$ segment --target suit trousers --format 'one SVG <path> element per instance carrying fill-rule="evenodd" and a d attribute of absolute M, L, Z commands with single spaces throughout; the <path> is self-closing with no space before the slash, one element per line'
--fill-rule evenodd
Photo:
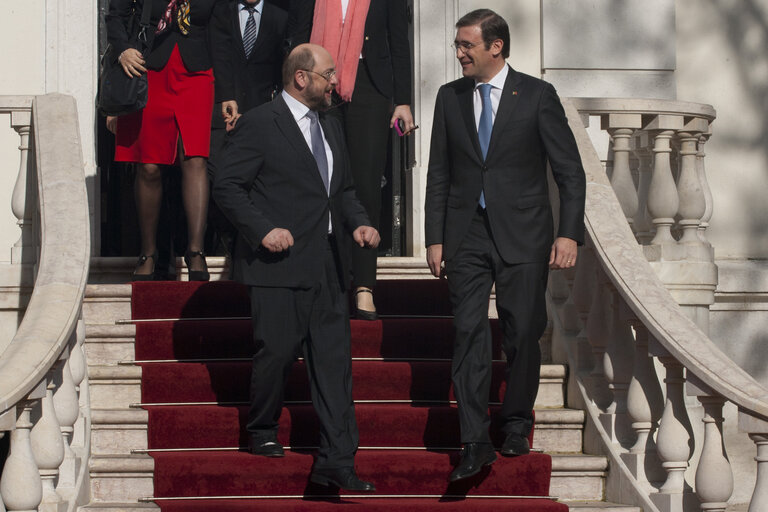
<path fill-rule="evenodd" d="M 478 208 L 467 234 L 454 256 L 446 264 L 446 272 L 454 315 L 455 339 L 452 366 L 452 378 L 458 406 L 462 443 L 479 442 L 491 442 L 488 430 L 490 425 L 488 410 L 492 371 L 492 340 L 488 312 L 490 294 L 494 281 L 496 285 L 496 302 L 503 338 L 502 347 L 506 357 L 505 379 L 506 389 L 500 414 L 501 429 L 506 433 L 516 433 L 527 436 L 533 425 L 532 412 L 538 389 L 541 360 L 541 352 L 538 342 L 547 324 L 545 292 L 548 275 L 548 261 L 508 265 L 503 261 L 494 243 L 486 213 Z"/>
<path fill-rule="evenodd" d="M 343 118 L 352 174 L 357 196 L 367 213 L 372 226 L 379 229 L 382 200 L 381 182 L 387 161 L 387 152 L 390 130 L 389 125 L 392 109 L 392 100 L 378 91 L 371 80 L 365 58 L 359 62 L 353 95 L 351 101 L 336 109 Z M 354 243 L 350 243 L 351 270 L 355 286 L 373 287 L 376 282 L 377 251 L 360 247 Z"/>
<path fill-rule="evenodd" d="M 264 439 L 274 439 L 282 409 L 285 381 L 299 353 L 303 353 L 304 361 L 308 372 L 312 401 L 320 423 L 319 455 L 315 463 L 315 469 L 350 467 L 354 465 L 354 455 L 358 446 L 358 432 L 352 396 L 352 385 L 348 299 L 340 286 L 336 252 L 330 239 L 326 250 L 317 256 L 324 259 L 324 272 L 313 287 L 306 289 L 260 287 L 254 286 L 250 288 L 255 347 L 250 388 L 251 404 L 248 417 L 247 430 L 251 436 Z"/>

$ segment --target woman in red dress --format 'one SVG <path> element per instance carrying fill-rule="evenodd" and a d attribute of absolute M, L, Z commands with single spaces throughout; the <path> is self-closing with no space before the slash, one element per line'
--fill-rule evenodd
<path fill-rule="evenodd" d="M 108 120 L 108 126 L 116 135 L 115 161 L 137 163 L 138 167 L 135 184 L 135 194 L 141 238 L 141 253 L 133 276 L 135 280 L 154 280 L 157 256 L 156 235 L 162 196 L 161 165 L 179 164 L 182 172 L 182 197 L 188 225 L 188 245 L 184 258 L 189 271 L 190 280 L 209 280 L 203 246 L 209 191 L 206 168 L 210 139 L 210 123 L 214 102 L 214 80 L 212 67 L 226 66 L 226 53 L 218 50 L 227 47 L 228 41 L 219 40 L 228 30 L 212 30 L 209 40 L 209 24 L 228 22 L 214 17 L 214 6 L 223 0 L 152 0 L 148 37 L 150 50 L 145 56 L 131 46 L 128 27 L 133 10 L 140 14 L 146 0 L 111 0 L 106 20 L 109 43 L 119 52 L 119 62 L 128 76 L 138 76 L 147 72 L 148 86 L 148 103 L 141 111 Z M 229 121 L 237 114 L 236 103 L 220 97 L 224 118 Z"/>

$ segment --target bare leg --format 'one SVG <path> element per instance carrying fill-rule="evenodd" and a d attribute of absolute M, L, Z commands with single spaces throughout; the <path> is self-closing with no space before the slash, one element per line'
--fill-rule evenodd
<path fill-rule="evenodd" d="M 161 170 L 157 164 L 139 164 L 136 176 L 134 190 L 140 231 L 141 245 L 141 254 L 148 256 L 154 255 L 157 249 L 156 243 L 157 229 L 163 191 Z M 136 274 L 143 275 L 152 274 L 156 262 L 154 258 L 148 258 L 143 264 L 136 268 Z"/>
<path fill-rule="evenodd" d="M 209 185 L 206 166 L 207 159 L 203 157 L 185 157 L 182 142 L 179 138 L 179 159 L 181 163 L 182 177 L 182 194 L 188 229 L 188 245 L 187 250 L 193 252 L 202 251 L 204 246 L 204 238 L 207 216 L 207 210 L 209 199 Z M 191 257 L 189 270 L 205 270 L 204 261 L 202 257 Z"/>

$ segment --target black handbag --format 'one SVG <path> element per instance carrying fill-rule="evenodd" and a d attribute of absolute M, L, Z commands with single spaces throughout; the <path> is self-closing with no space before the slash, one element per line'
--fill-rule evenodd
<path fill-rule="evenodd" d="M 119 53 L 110 43 L 107 48 L 101 62 L 102 66 L 99 82 L 99 89 L 97 105 L 102 114 L 106 116 L 119 116 L 140 110 L 146 106 L 148 95 L 148 88 L 146 72 L 138 77 L 128 77 L 118 61 Z M 147 33 L 150 23 L 151 5 L 153 0 L 145 0 L 139 21 L 135 10 L 132 15 L 127 27 L 135 43 L 134 47 L 144 55 L 147 55 L 149 48 Z"/>

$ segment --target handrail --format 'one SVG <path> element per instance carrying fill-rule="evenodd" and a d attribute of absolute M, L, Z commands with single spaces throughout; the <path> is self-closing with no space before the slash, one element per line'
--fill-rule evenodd
<path fill-rule="evenodd" d="M 656 275 L 627 223 L 615 221 L 624 217 L 622 209 L 588 134 L 581 123 L 577 106 L 592 111 L 598 100 L 586 99 L 563 99 L 570 126 L 579 146 L 587 178 L 587 194 L 585 214 L 586 229 L 601 266 L 633 312 L 662 346 L 694 375 L 713 390 L 738 406 L 768 421 L 768 390 L 723 353 L 696 324 L 687 317 Z M 621 106 L 621 100 L 599 99 L 606 109 Z M 678 112 L 695 104 L 678 103 Z M 714 110 L 700 107 L 701 112 L 709 110 L 714 118 Z M 649 109 L 660 106 L 649 102 Z"/>
<path fill-rule="evenodd" d="M 620 485 L 613 485 L 610 498 L 643 507 L 647 512 L 693 511 L 692 491 L 702 510 L 724 512 L 734 489 L 731 467 L 723 440 L 723 405 L 727 400 L 738 407 L 740 427 L 757 445 L 758 476 L 749 511 L 764 510 L 768 502 L 768 390 L 730 359 L 709 338 L 699 325 L 707 326 L 708 304 L 717 281 L 712 248 L 705 236 L 712 205 L 706 182 L 703 146 L 710 136 L 715 113 L 712 106 L 663 100 L 576 98 L 562 100 L 579 148 L 587 179 L 585 219 L 586 241 L 575 270 L 551 275 L 548 300 L 553 309 L 553 334 L 572 366 L 576 404 L 582 401 L 593 429 Z M 611 138 L 605 168 L 586 129 L 595 115 Z M 694 436 L 685 395 L 695 396 L 703 408 L 703 433 Z M 665 370 L 666 396 L 664 400 L 656 368 L 659 363 Z M 685 476 L 690 464 L 695 464 L 695 482 Z M 691 458 L 697 443 L 702 442 L 698 462 Z"/>
<path fill-rule="evenodd" d="M 78 321 L 88 275 L 90 250 L 89 215 L 75 99 L 58 93 L 35 97 L 32 108 L 36 156 L 38 201 L 41 243 L 36 281 L 25 315 L 11 343 L 0 356 L 0 415 L 17 405 L 41 382 L 69 343 Z"/>

